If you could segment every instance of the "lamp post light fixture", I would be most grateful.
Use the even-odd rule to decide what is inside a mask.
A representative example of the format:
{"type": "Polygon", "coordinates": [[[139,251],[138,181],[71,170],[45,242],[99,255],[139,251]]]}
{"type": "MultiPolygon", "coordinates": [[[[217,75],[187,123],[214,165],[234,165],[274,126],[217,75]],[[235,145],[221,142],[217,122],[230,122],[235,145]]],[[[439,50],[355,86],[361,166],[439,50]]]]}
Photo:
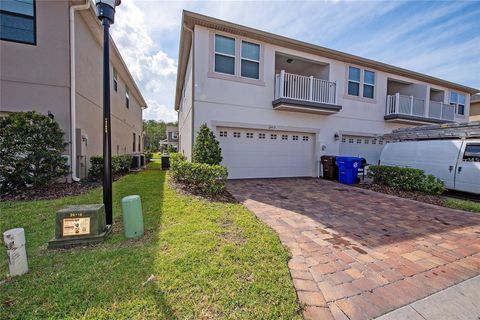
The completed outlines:
{"type": "Polygon", "coordinates": [[[121,4],[121,0],[95,0],[97,16],[102,23],[104,36],[103,41],[103,117],[102,121],[103,135],[103,200],[105,208],[106,224],[112,226],[113,222],[112,205],[112,181],[111,158],[111,122],[110,99],[110,79],[109,56],[109,31],[110,25],[114,23],[115,7],[121,4]]]}

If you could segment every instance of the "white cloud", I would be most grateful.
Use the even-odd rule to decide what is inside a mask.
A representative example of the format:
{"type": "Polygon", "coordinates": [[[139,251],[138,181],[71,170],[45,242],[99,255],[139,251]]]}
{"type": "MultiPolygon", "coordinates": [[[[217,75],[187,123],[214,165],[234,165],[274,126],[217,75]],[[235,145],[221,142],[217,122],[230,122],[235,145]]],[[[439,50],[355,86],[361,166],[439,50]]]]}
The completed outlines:
{"type": "Polygon", "coordinates": [[[173,99],[177,66],[176,60],[160,49],[149,34],[147,24],[149,20],[145,18],[144,12],[131,0],[124,0],[119,8],[117,8],[116,21],[112,28],[112,35],[129,69],[137,82],[149,107],[144,112],[144,119],[151,119],[171,121],[176,119],[177,115],[173,107],[173,99]]]}

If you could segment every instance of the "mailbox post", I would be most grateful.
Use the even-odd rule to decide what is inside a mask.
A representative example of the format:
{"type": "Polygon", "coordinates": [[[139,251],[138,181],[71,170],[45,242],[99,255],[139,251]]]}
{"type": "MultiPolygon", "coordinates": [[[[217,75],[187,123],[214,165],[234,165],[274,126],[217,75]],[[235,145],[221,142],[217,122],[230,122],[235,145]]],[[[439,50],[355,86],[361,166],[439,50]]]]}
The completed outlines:
{"type": "Polygon", "coordinates": [[[96,0],[97,15],[99,20],[102,22],[104,39],[103,40],[103,117],[102,121],[103,139],[103,201],[105,206],[106,220],[106,224],[111,226],[113,223],[112,200],[112,181],[111,158],[111,122],[110,99],[110,80],[109,47],[109,31],[110,25],[114,23],[115,7],[121,4],[121,0],[96,0]]]}

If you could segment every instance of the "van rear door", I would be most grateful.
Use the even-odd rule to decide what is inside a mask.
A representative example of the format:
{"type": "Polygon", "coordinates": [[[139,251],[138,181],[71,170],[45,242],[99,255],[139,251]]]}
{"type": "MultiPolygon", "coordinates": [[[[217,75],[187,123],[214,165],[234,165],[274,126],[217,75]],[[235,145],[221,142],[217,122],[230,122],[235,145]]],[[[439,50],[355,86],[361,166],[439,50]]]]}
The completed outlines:
{"type": "Polygon", "coordinates": [[[463,143],[460,154],[458,159],[455,178],[455,189],[461,191],[473,193],[480,194],[480,140],[474,139],[476,140],[468,140],[463,143]]]}
{"type": "Polygon", "coordinates": [[[462,140],[424,140],[422,141],[415,141],[410,143],[417,144],[416,154],[412,156],[411,167],[421,169],[427,174],[431,174],[442,180],[448,189],[454,189],[455,168],[456,166],[462,144],[462,140]]]}

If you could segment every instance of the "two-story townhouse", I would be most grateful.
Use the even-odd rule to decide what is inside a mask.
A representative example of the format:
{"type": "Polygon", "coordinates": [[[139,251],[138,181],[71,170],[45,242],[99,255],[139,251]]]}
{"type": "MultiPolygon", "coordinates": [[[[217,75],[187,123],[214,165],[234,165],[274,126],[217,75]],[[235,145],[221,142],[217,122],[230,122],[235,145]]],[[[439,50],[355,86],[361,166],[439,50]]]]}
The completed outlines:
{"type": "MultiPolygon", "coordinates": [[[[3,116],[12,112],[33,111],[52,116],[59,124],[65,135],[65,140],[68,144],[65,154],[71,166],[71,180],[84,177],[88,172],[90,156],[102,154],[103,62],[103,30],[96,16],[94,4],[89,0],[49,1],[27,0],[1,0],[0,5],[0,18],[1,22],[0,37],[0,109],[3,116]]],[[[143,132],[142,111],[147,105],[142,95],[112,39],[110,39],[110,52],[112,131],[112,155],[130,154],[143,151],[143,132]]]]}
{"type": "Polygon", "coordinates": [[[480,121],[480,94],[476,94],[471,96],[470,107],[470,121],[480,121]]]}
{"type": "Polygon", "coordinates": [[[479,90],[415,72],[341,52],[190,12],[184,11],[182,25],[175,102],[179,123],[179,150],[190,160],[196,132],[204,122],[215,132],[222,148],[223,164],[229,168],[229,178],[319,176],[321,155],[348,155],[365,157],[369,163],[377,163],[385,141],[379,137],[395,128],[423,124],[462,121],[468,121],[470,95],[479,90]]]}

